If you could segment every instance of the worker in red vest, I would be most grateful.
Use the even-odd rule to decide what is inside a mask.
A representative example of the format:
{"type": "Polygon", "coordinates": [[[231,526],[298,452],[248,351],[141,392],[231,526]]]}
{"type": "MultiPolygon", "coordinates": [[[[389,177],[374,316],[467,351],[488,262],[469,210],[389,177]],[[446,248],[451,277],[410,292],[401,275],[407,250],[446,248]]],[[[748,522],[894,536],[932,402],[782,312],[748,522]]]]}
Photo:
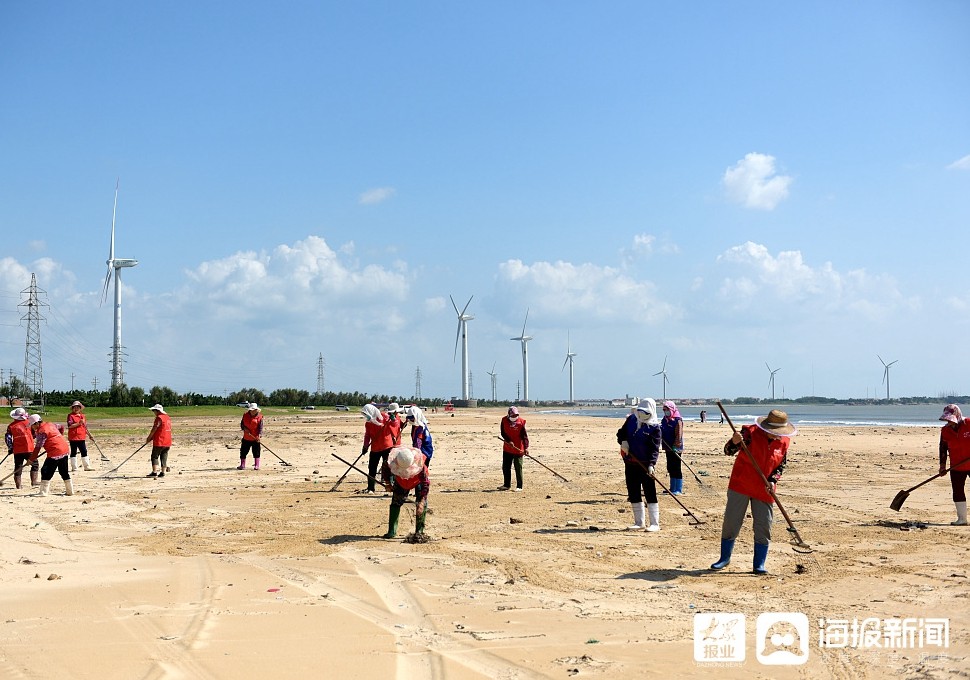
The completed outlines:
{"type": "MultiPolygon", "coordinates": [[[[12,410],[9,414],[13,421],[7,426],[5,440],[9,451],[14,457],[14,481],[17,489],[22,488],[22,469],[30,458],[34,448],[34,437],[28,419],[28,413],[24,408],[19,407],[12,410]]],[[[30,471],[31,486],[37,486],[39,482],[40,470],[39,462],[33,460],[30,471]]]]}
{"type": "Polygon", "coordinates": [[[36,462],[42,449],[46,452],[47,457],[41,469],[41,481],[38,495],[44,496],[48,495],[51,482],[55,469],[59,471],[65,485],[65,495],[70,496],[74,494],[73,481],[70,476],[68,460],[70,448],[67,440],[53,423],[43,422],[41,416],[37,414],[31,414],[28,419],[35,441],[34,448],[30,458],[31,462],[36,462]]]}
{"type": "Polygon", "coordinates": [[[240,424],[243,434],[240,452],[240,463],[237,469],[242,471],[246,466],[247,454],[251,449],[254,460],[254,470],[260,470],[261,438],[263,426],[263,417],[257,403],[250,403],[247,410],[241,418],[240,424]]]}

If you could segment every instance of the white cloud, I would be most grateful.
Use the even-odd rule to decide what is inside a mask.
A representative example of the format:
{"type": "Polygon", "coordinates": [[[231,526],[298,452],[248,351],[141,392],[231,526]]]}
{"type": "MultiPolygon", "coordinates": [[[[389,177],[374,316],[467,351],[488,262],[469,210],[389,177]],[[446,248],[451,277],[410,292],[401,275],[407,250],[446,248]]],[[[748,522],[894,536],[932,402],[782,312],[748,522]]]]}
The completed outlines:
{"type": "Polygon", "coordinates": [[[829,261],[815,268],[805,262],[800,251],[782,251],[773,256],[766,247],[749,241],[741,245],[732,247],[717,257],[718,262],[736,270],[737,274],[723,278],[718,295],[721,299],[728,302],[737,310],[759,306],[768,318],[772,316],[771,310],[778,310],[781,315],[799,314],[799,310],[837,314],[855,314],[868,319],[884,319],[896,309],[915,310],[921,305],[917,297],[906,298],[899,290],[896,281],[891,277],[884,275],[872,276],[862,269],[839,273],[829,261]]]}
{"type": "Polygon", "coordinates": [[[523,302],[523,306],[530,306],[550,319],[563,320],[626,321],[632,328],[644,323],[653,324],[676,315],[674,308],[664,302],[653,283],[635,279],[614,268],[585,263],[578,265],[567,262],[537,262],[528,266],[520,260],[509,260],[500,264],[497,282],[497,293],[504,298],[514,295],[523,302]]]}
{"type": "Polygon", "coordinates": [[[633,248],[634,253],[644,255],[648,255],[652,253],[654,244],[656,240],[656,236],[645,234],[634,235],[633,248]]]}
{"type": "Polygon", "coordinates": [[[954,162],[947,166],[947,169],[952,170],[970,170],[970,155],[967,155],[954,162]]]}
{"type": "Polygon", "coordinates": [[[366,190],[359,195],[358,203],[362,205],[371,205],[381,203],[389,199],[395,195],[396,191],[393,187],[381,187],[366,190]]]}
{"type": "Polygon", "coordinates": [[[793,180],[788,176],[776,174],[774,156],[757,153],[749,153],[733,167],[725,171],[722,181],[729,199],[750,208],[772,210],[788,196],[789,188],[793,180]]]}

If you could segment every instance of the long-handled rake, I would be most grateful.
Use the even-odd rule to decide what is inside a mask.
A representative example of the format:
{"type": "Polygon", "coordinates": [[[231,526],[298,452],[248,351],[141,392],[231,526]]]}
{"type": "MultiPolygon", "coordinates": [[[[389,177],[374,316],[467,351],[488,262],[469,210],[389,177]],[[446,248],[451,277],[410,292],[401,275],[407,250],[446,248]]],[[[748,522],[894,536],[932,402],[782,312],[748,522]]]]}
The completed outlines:
{"type": "Polygon", "coordinates": [[[110,460],[103,452],[95,439],[92,434],[88,431],[88,436],[99,452],[102,462],[110,462],[110,460]]]}
{"type": "MultiPolygon", "coordinates": [[[[564,482],[569,483],[569,480],[527,452],[524,451],[510,442],[506,442],[511,444],[514,448],[525,456],[531,459],[549,471],[564,482]]],[[[495,435],[498,439],[505,441],[501,436],[495,435]]]]}
{"type": "Polygon", "coordinates": [[[947,468],[942,474],[938,474],[931,477],[911,488],[906,490],[900,490],[896,495],[890,504],[890,508],[896,511],[899,511],[911,492],[949,472],[950,468],[947,468]]]}
{"type": "Polygon", "coordinates": [[[369,480],[382,487],[387,491],[391,491],[391,486],[380,481],[357,467],[355,463],[350,463],[339,456],[337,454],[331,453],[333,457],[347,465],[352,469],[364,475],[369,480]]]}
{"type": "Polygon", "coordinates": [[[126,463],[136,454],[149,444],[146,442],[139,447],[115,468],[101,475],[101,478],[104,478],[112,474],[118,470],[126,463]]]}
{"type": "Polygon", "coordinates": [[[631,455],[625,460],[632,460],[638,464],[667,494],[677,502],[693,520],[690,524],[698,525],[706,522],[700,519],[683,504],[676,495],[672,494],[654,474],[650,473],[649,469],[643,462],[631,455]]]}
{"type": "MultiPolygon", "coordinates": [[[[742,437],[741,446],[747,455],[752,465],[761,478],[774,501],[782,514],[788,525],[788,531],[792,534],[793,549],[797,552],[808,554],[813,552],[813,549],[802,539],[789,516],[769,482],[766,476],[757,463],[753,455],[742,437]]],[[[738,435],[738,431],[720,401],[718,401],[717,405],[734,433],[738,435]]]]}
{"type": "Polygon", "coordinates": [[[271,453],[274,456],[285,466],[289,467],[292,466],[290,463],[284,460],[265,444],[261,442],[261,446],[271,453]]]}
{"type": "Polygon", "coordinates": [[[355,460],[347,469],[331,488],[329,491],[331,492],[335,492],[339,486],[349,473],[360,460],[366,452],[364,448],[355,460]]]}

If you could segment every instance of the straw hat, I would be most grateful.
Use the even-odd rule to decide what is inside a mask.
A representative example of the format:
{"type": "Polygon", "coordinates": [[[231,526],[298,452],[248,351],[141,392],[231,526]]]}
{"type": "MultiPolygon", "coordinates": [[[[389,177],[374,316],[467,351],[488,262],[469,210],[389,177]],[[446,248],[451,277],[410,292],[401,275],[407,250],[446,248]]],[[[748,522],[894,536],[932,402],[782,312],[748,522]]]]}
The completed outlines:
{"type": "Polygon", "coordinates": [[[392,474],[402,479],[410,479],[420,473],[424,466],[425,457],[419,450],[407,447],[398,447],[391,450],[388,462],[392,474]]]}
{"type": "Polygon", "coordinates": [[[756,423],[759,428],[768,433],[777,436],[794,436],[797,432],[797,428],[789,422],[787,414],[784,411],[772,409],[767,416],[760,417],[756,419],[756,423]]]}

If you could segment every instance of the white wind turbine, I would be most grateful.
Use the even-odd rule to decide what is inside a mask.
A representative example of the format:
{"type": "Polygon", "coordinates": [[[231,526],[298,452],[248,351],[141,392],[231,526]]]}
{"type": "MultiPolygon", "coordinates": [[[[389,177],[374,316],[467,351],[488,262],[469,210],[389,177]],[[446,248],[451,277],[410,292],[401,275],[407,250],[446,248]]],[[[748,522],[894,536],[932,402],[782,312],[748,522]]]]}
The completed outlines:
{"type": "Polygon", "coordinates": [[[652,375],[655,376],[662,376],[663,400],[666,401],[666,386],[669,382],[668,376],[666,372],[666,366],[667,356],[665,355],[661,371],[658,372],[652,375]]]}
{"type": "Polygon", "coordinates": [[[491,384],[491,401],[496,402],[497,381],[497,374],[495,371],[495,363],[493,363],[492,371],[486,373],[490,376],[491,384]]]}
{"type": "Polygon", "coordinates": [[[890,370],[891,366],[895,364],[899,360],[893,360],[887,364],[877,353],[877,356],[884,367],[883,381],[886,385],[886,399],[890,401],[890,370]]]}
{"type": "Polygon", "coordinates": [[[574,402],[574,359],[578,354],[571,352],[568,331],[567,333],[567,352],[561,372],[565,369],[567,362],[569,366],[569,402],[574,402]]]}
{"type": "Polygon", "coordinates": [[[772,401],[776,400],[775,399],[775,374],[782,369],[779,368],[772,370],[766,361],[766,367],[770,373],[769,380],[769,386],[771,387],[772,397],[772,401]]]}
{"type": "Polygon", "coordinates": [[[462,399],[466,401],[469,400],[468,344],[467,333],[467,322],[475,318],[471,315],[466,314],[469,305],[474,296],[471,296],[463,309],[459,311],[452,296],[449,295],[458,318],[458,323],[455,347],[455,357],[457,357],[457,349],[460,338],[462,349],[462,399]]]}
{"type": "Polygon", "coordinates": [[[112,350],[111,387],[120,386],[124,381],[122,358],[121,320],[121,268],[137,266],[138,261],[133,259],[116,258],[114,253],[115,239],[115,226],[118,192],[120,179],[116,183],[109,250],[109,257],[107,261],[107,271],[102,293],[101,306],[106,301],[112,272],[114,272],[114,338],[112,350]]]}
{"type": "Polygon", "coordinates": [[[523,362],[523,401],[529,401],[528,380],[528,355],[527,350],[528,342],[534,338],[525,334],[526,325],[528,320],[529,310],[527,310],[521,335],[510,339],[514,341],[520,341],[521,345],[523,362]]]}

